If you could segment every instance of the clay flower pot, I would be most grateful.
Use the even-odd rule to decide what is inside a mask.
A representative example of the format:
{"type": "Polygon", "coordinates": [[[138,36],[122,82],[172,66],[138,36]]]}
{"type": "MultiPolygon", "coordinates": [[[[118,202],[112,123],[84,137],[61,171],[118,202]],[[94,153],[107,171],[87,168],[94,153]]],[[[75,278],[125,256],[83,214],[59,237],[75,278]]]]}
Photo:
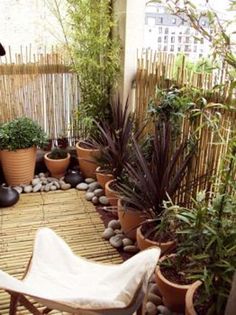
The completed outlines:
{"type": "MultiPolygon", "coordinates": [[[[184,312],[185,308],[185,298],[187,291],[190,287],[192,285],[182,285],[175,283],[172,282],[165,278],[161,271],[160,266],[157,266],[155,273],[156,277],[156,282],[160,291],[160,292],[163,297],[163,301],[164,303],[171,311],[176,312],[180,312],[180,313],[184,312]]],[[[166,255],[159,260],[162,261],[168,257],[166,255]]],[[[169,257],[170,257],[174,255],[170,255],[169,257]]]]}
{"type": "Polygon", "coordinates": [[[118,203],[119,195],[117,191],[113,189],[112,188],[112,184],[116,183],[116,180],[114,179],[109,181],[105,184],[105,194],[108,199],[111,206],[116,207],[117,207],[118,203]]]}
{"type": "Polygon", "coordinates": [[[124,233],[126,235],[133,240],[136,240],[136,231],[139,226],[142,222],[144,222],[147,217],[143,212],[130,207],[124,207],[121,199],[119,199],[118,202],[118,218],[119,218],[122,230],[124,233]]]}
{"type": "Polygon", "coordinates": [[[164,243],[160,242],[153,241],[148,239],[147,237],[146,239],[142,233],[141,228],[140,226],[137,230],[136,235],[137,243],[138,247],[140,250],[144,250],[150,247],[156,246],[160,248],[161,249],[161,253],[162,255],[167,252],[169,253],[170,252],[174,249],[176,245],[175,241],[169,241],[164,243]]]}
{"type": "Polygon", "coordinates": [[[96,169],[98,166],[98,164],[95,159],[100,157],[100,150],[98,149],[86,148],[82,146],[82,143],[84,143],[84,142],[80,142],[76,144],[76,150],[77,156],[79,163],[80,169],[83,174],[85,178],[92,178],[96,179],[96,169]]]}
{"type": "Polygon", "coordinates": [[[185,315],[197,315],[197,312],[195,311],[193,299],[195,292],[201,285],[203,283],[200,281],[196,281],[191,285],[187,291],[185,299],[185,315]]]}
{"type": "Polygon", "coordinates": [[[97,167],[96,170],[96,176],[97,180],[103,189],[105,189],[105,186],[108,181],[109,183],[109,181],[114,179],[114,178],[113,174],[104,172],[102,171],[101,167],[97,167]]]}
{"type": "Polygon", "coordinates": [[[70,155],[71,154],[67,153],[67,157],[63,159],[52,159],[47,156],[51,153],[49,152],[44,155],[44,160],[47,168],[50,172],[52,176],[53,177],[57,178],[61,178],[65,173],[69,165],[70,161],[70,155]]]}
{"type": "Polygon", "coordinates": [[[23,184],[29,184],[33,178],[34,174],[35,167],[36,161],[36,147],[33,147],[25,149],[20,149],[15,151],[1,150],[1,162],[3,171],[6,181],[9,186],[15,186],[23,184]]]}

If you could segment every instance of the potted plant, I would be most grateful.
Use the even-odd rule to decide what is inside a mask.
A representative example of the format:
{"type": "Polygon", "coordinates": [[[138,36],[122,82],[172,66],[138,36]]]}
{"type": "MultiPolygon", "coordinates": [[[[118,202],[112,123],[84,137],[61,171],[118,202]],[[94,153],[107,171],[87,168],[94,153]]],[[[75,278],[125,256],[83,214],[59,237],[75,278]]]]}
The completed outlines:
{"type": "Polygon", "coordinates": [[[34,172],[36,160],[36,154],[37,146],[43,146],[46,142],[46,135],[40,126],[29,118],[25,117],[20,117],[22,118],[17,118],[9,122],[5,123],[0,126],[0,139],[1,161],[4,174],[7,184],[14,186],[22,184],[29,184],[32,179],[34,175],[34,172]]]}
{"type": "Polygon", "coordinates": [[[116,102],[112,103],[111,108],[111,122],[106,121],[98,122],[96,123],[104,140],[105,145],[98,144],[101,153],[99,161],[100,167],[96,171],[97,179],[103,187],[105,187],[106,194],[110,202],[113,206],[117,206],[117,202],[118,198],[116,188],[116,181],[121,179],[125,163],[129,160],[131,155],[130,148],[130,140],[133,133],[135,138],[139,137],[141,131],[137,132],[134,132],[134,116],[129,111],[129,105],[128,98],[124,107],[119,97],[118,97],[116,102]]]}
{"type": "Polygon", "coordinates": [[[60,178],[65,175],[65,173],[69,165],[70,161],[70,154],[64,149],[58,147],[54,147],[52,150],[44,155],[44,160],[47,168],[50,172],[52,176],[56,178],[60,178]]]}
{"type": "MultiPolygon", "coordinates": [[[[191,162],[194,152],[194,146],[190,146],[186,140],[181,143],[173,151],[171,146],[172,136],[171,122],[167,121],[160,123],[156,123],[153,141],[153,149],[149,161],[134,138],[133,143],[133,152],[135,156],[135,162],[126,164],[126,168],[130,182],[128,185],[119,185],[120,192],[122,197],[121,205],[125,203],[132,206],[140,212],[145,213],[149,220],[142,223],[137,233],[138,238],[137,243],[141,250],[149,246],[153,246],[153,241],[148,244],[148,240],[155,241],[158,246],[162,247],[162,243],[171,242],[169,247],[173,247],[174,238],[170,230],[162,229],[161,219],[164,209],[163,202],[175,196],[177,189],[181,189],[181,185],[183,179],[191,162]],[[145,238],[146,242],[142,242],[145,238]]],[[[118,214],[122,224],[123,218],[125,221],[125,215],[126,209],[118,209],[118,214]]],[[[167,250],[165,244],[162,251],[167,250]]],[[[133,226],[134,231],[138,226],[133,226]]],[[[188,187],[182,187],[187,191],[188,187]]]]}

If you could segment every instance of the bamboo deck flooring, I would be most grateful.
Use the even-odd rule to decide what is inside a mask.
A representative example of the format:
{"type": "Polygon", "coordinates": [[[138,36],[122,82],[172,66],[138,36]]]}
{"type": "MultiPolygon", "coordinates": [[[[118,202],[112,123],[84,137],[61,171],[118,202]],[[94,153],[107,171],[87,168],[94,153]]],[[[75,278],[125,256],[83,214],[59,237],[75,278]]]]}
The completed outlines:
{"type": "MultiPolygon", "coordinates": [[[[20,200],[16,205],[10,208],[4,208],[0,209],[0,269],[20,279],[22,276],[32,252],[33,241],[35,236],[35,233],[39,227],[47,227],[51,228],[61,236],[70,246],[74,253],[95,261],[107,263],[121,263],[122,259],[118,252],[107,242],[102,239],[101,235],[104,229],[103,223],[99,215],[92,204],[85,200],[83,192],[72,189],[67,191],[60,191],[45,193],[34,193],[21,195],[20,200]]],[[[0,315],[8,314],[9,299],[9,295],[0,290],[0,315]]],[[[17,314],[21,315],[30,313],[19,307],[17,314]]],[[[62,314],[57,312],[51,312],[53,313],[62,314]]]]}

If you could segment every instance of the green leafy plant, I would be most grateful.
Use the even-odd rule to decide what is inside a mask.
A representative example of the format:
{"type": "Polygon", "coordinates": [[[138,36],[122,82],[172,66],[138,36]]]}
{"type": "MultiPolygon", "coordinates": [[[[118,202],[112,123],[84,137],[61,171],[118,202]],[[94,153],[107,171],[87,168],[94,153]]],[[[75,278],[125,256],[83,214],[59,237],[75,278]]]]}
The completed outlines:
{"type": "Polygon", "coordinates": [[[116,86],[119,75],[120,63],[120,47],[118,38],[115,37],[113,30],[116,24],[112,15],[112,5],[110,0],[93,1],[91,0],[68,0],[68,12],[70,19],[70,46],[73,59],[73,68],[78,74],[80,83],[81,97],[81,101],[78,107],[78,118],[82,137],[85,138],[96,130],[96,126],[92,121],[99,118],[106,119],[110,116],[109,100],[116,86]]]}
{"type": "Polygon", "coordinates": [[[54,147],[50,153],[48,154],[48,158],[56,160],[60,159],[64,159],[67,158],[67,151],[64,149],[58,147],[54,147]]]}
{"type": "Polygon", "coordinates": [[[26,117],[22,117],[13,120],[9,122],[5,123],[0,126],[0,150],[7,150],[14,151],[18,149],[24,149],[29,148],[33,146],[44,146],[47,142],[47,137],[43,130],[37,123],[26,117]]]}

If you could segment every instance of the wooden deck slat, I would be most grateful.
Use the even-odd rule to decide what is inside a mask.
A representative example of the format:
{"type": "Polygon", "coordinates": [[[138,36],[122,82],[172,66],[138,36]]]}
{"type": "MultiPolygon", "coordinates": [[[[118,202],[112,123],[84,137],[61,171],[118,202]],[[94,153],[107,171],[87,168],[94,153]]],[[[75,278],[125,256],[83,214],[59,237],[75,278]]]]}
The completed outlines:
{"type": "MultiPolygon", "coordinates": [[[[20,279],[22,276],[32,252],[33,242],[37,229],[44,226],[52,228],[55,231],[67,242],[73,251],[77,254],[95,261],[107,263],[121,263],[122,259],[118,252],[107,242],[102,239],[101,235],[104,229],[103,223],[99,215],[92,204],[84,199],[84,193],[72,189],[67,191],[60,191],[45,193],[34,193],[21,195],[20,201],[14,206],[10,208],[0,209],[0,269],[20,279]]],[[[0,315],[8,314],[9,298],[8,294],[0,290],[0,315]]],[[[18,315],[30,314],[19,306],[18,311],[18,315]]],[[[61,314],[58,311],[51,314],[61,314]]]]}

